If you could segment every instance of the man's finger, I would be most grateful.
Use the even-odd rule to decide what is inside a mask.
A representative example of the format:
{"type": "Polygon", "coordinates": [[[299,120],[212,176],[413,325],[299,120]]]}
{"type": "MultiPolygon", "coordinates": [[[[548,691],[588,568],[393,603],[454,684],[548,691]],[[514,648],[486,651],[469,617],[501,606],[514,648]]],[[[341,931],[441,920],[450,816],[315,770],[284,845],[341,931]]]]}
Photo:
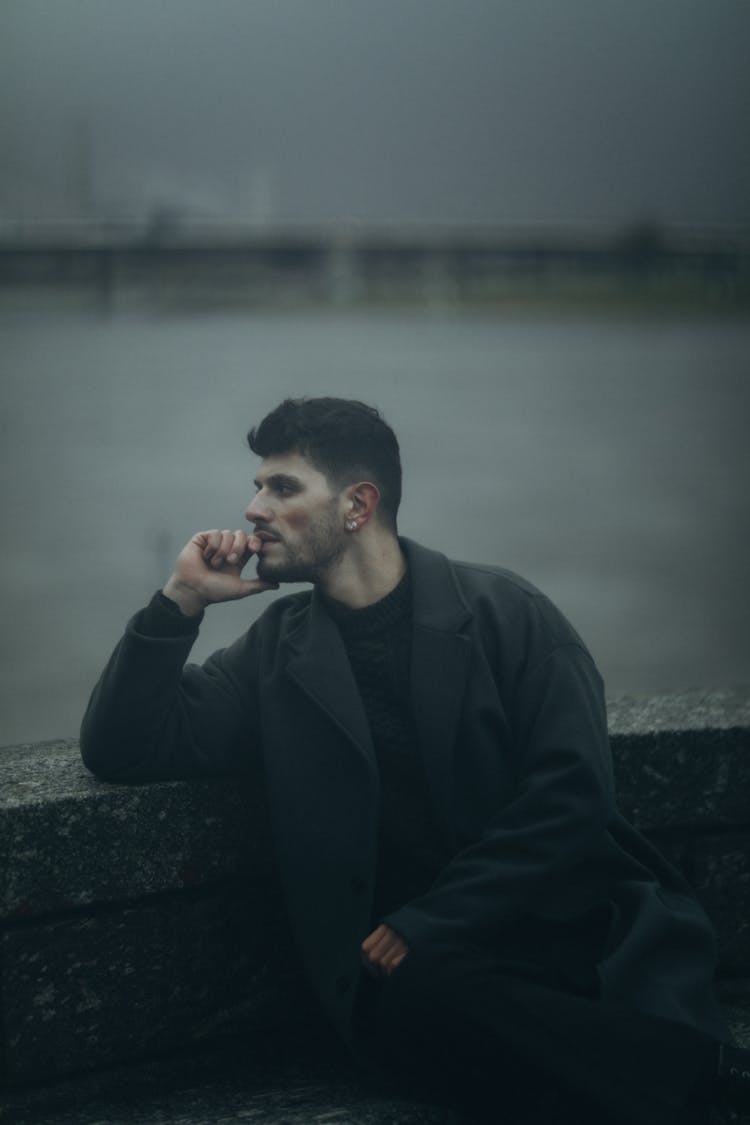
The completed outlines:
{"type": "Polygon", "coordinates": [[[361,948],[362,963],[371,976],[389,975],[401,964],[408,952],[408,948],[402,937],[385,924],[381,924],[363,942],[361,948]]]}
{"type": "Polygon", "coordinates": [[[391,953],[385,960],[381,962],[381,968],[388,977],[398,968],[407,956],[407,950],[391,953]]]}
{"type": "Polygon", "coordinates": [[[231,565],[238,565],[241,559],[246,556],[247,548],[247,536],[245,532],[241,530],[237,530],[233,534],[232,540],[227,557],[227,562],[231,565]]]}
{"type": "Polygon", "coordinates": [[[363,950],[368,959],[372,961],[380,960],[387,950],[392,944],[394,935],[387,928],[383,928],[382,932],[375,931],[374,937],[378,934],[374,941],[370,942],[366,947],[363,943],[363,950]]]}
{"type": "Polygon", "coordinates": [[[363,951],[368,952],[373,948],[382,937],[387,928],[384,924],[380,924],[362,943],[362,947],[363,951]]]}
{"type": "Polygon", "coordinates": [[[220,542],[221,533],[216,529],[212,529],[195,535],[192,541],[201,549],[204,560],[209,561],[216,551],[220,542]]]}

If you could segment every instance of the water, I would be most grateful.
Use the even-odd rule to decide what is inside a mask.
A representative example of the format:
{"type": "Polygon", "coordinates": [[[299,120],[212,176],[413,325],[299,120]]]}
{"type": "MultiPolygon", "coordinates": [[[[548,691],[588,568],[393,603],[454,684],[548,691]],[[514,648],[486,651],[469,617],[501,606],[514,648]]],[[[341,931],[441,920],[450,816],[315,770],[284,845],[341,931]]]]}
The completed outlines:
{"type": "MultiPolygon", "coordinates": [[[[1,574],[6,606],[1,658],[0,743],[75,735],[90,688],[128,618],[168,576],[172,558],[195,529],[240,526],[256,464],[244,445],[245,430],[287,394],[335,394],[362,398],[379,406],[400,434],[406,473],[401,531],[455,557],[505,565],[533,580],[552,596],[583,634],[604,673],[609,695],[750,682],[749,546],[747,509],[750,324],[732,319],[516,312],[404,311],[304,311],[160,316],[123,311],[103,320],[85,309],[55,305],[6,308],[0,329],[3,364],[4,549],[1,574]]],[[[212,609],[192,657],[200,659],[241,632],[266,603],[259,598],[212,609]]]]}

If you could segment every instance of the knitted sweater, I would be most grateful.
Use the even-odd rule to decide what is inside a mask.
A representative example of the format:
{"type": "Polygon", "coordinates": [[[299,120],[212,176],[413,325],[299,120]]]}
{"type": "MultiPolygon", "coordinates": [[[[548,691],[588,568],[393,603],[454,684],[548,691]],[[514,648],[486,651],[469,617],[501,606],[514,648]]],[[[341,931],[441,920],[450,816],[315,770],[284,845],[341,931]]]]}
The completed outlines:
{"type": "Polygon", "coordinates": [[[396,588],[383,599],[366,608],[354,609],[326,598],[327,610],[339,627],[361,696],[373,740],[380,777],[380,820],[373,920],[377,920],[425,892],[447,860],[429,795],[411,708],[410,675],[412,616],[410,579],[408,572],[396,588]]]}

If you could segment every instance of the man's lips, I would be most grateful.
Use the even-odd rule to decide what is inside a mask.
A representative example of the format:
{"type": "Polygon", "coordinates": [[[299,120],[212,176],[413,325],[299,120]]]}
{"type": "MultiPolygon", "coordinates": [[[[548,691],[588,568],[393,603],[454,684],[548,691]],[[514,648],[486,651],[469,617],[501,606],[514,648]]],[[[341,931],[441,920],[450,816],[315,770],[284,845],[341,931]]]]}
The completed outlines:
{"type": "Polygon", "coordinates": [[[264,547],[271,543],[279,542],[279,538],[266,531],[254,531],[255,537],[260,540],[263,547],[264,547]]]}

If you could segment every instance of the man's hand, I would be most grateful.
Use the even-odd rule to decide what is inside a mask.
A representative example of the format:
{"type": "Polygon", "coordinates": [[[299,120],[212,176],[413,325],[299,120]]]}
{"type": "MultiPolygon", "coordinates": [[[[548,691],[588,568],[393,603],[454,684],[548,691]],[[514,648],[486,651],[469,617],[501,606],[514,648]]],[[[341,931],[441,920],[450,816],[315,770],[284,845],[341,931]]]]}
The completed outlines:
{"type": "Polygon", "coordinates": [[[267,590],[278,588],[278,584],[257,579],[249,580],[241,578],[241,571],[252,556],[261,549],[261,540],[243,531],[211,530],[197,533],[185,546],[177,559],[174,572],[163,589],[164,595],[174,601],[186,616],[198,616],[209,604],[240,599],[267,590]]]}
{"type": "Polygon", "coordinates": [[[372,977],[389,976],[402,962],[409,952],[408,947],[404,941],[398,934],[385,924],[380,924],[363,942],[361,948],[361,957],[363,966],[372,977]]]}

